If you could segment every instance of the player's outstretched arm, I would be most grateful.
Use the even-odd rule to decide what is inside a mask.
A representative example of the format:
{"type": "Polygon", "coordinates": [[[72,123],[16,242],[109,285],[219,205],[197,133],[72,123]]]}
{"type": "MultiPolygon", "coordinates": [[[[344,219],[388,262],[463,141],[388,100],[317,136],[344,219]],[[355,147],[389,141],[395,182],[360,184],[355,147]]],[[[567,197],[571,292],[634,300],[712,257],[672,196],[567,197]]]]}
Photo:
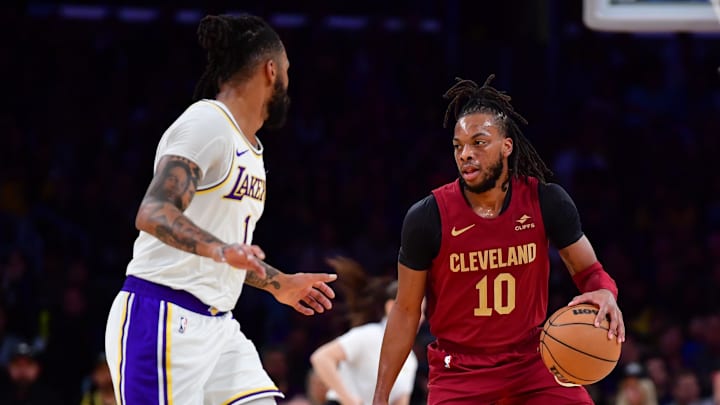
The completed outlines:
{"type": "Polygon", "coordinates": [[[194,197],[201,174],[199,167],[192,161],[181,156],[167,155],[162,157],[158,164],[157,170],[141,203],[136,219],[136,229],[149,233],[168,245],[187,252],[211,258],[219,262],[226,262],[235,267],[256,272],[264,276],[265,267],[261,266],[259,260],[265,257],[260,247],[241,244],[227,244],[195,224],[183,214],[194,197]]]}
{"type": "Polygon", "coordinates": [[[373,399],[373,405],[387,405],[390,393],[397,377],[412,348],[416,337],[421,315],[422,302],[425,294],[427,272],[414,270],[398,263],[398,290],[396,300],[389,314],[381,349],[377,381],[373,399]]]}
{"type": "Polygon", "coordinates": [[[317,273],[303,273],[287,274],[259,259],[259,264],[264,268],[265,278],[255,273],[248,273],[244,283],[270,292],[277,301],[292,307],[301,314],[310,315],[321,313],[332,308],[332,300],[335,296],[334,290],[326,284],[337,279],[337,274],[317,273]]]}
{"type": "Polygon", "coordinates": [[[622,343],[625,339],[625,328],[622,313],[617,304],[617,288],[614,281],[604,270],[598,261],[595,253],[587,237],[583,235],[578,241],[560,250],[559,253],[570,273],[581,294],[573,298],[568,305],[570,306],[582,303],[591,303],[597,305],[599,309],[595,322],[596,326],[600,326],[600,322],[607,314],[610,319],[608,335],[609,340],[615,337],[622,343]]]}

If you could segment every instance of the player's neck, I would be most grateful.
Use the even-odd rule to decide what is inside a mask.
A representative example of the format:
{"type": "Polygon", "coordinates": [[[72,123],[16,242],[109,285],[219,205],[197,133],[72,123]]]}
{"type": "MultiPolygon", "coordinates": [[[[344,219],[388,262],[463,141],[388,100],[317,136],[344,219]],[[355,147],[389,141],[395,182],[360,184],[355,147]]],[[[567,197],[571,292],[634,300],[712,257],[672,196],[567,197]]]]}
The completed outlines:
{"type": "Polygon", "coordinates": [[[504,174],[498,181],[495,186],[491,189],[481,193],[474,193],[465,188],[463,191],[464,196],[471,207],[476,214],[484,218],[493,218],[498,216],[501,212],[505,202],[505,199],[508,193],[509,182],[509,178],[507,174],[504,174]]]}
{"type": "Polygon", "coordinates": [[[221,89],[216,98],[216,99],[221,102],[227,107],[243,133],[250,143],[257,147],[256,133],[263,126],[263,111],[264,105],[262,101],[254,99],[251,94],[238,92],[234,87],[221,89]]]}

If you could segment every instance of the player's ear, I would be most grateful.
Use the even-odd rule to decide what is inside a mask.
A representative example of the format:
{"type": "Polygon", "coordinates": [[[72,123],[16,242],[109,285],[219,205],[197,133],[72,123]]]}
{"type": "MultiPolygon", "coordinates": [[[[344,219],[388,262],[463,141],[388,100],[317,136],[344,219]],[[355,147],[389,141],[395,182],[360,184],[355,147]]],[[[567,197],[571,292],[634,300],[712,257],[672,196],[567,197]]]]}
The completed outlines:
{"type": "Polygon", "coordinates": [[[273,84],[277,78],[278,70],[278,64],[271,58],[264,63],[263,68],[264,74],[269,84],[273,84]]]}
{"type": "Polygon", "coordinates": [[[505,137],[503,140],[503,147],[502,152],[504,157],[509,157],[513,150],[514,146],[513,139],[509,137],[505,137]]]}

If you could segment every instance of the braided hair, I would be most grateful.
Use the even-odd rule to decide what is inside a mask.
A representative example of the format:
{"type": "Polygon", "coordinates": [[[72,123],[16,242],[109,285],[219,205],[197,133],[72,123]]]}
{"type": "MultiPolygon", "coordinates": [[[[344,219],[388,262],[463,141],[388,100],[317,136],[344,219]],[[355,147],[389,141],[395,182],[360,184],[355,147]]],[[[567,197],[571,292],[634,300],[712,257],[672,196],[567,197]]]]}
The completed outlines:
{"type": "Polygon", "coordinates": [[[195,101],[205,98],[213,98],[217,95],[221,84],[231,79],[243,80],[250,77],[254,68],[268,56],[282,52],[284,48],[279,36],[268,23],[259,17],[247,14],[237,16],[229,15],[208,15],[200,21],[197,32],[198,40],[201,47],[207,51],[207,65],[195,88],[193,99],[195,101]]]}
{"type": "Polygon", "coordinates": [[[509,159],[510,173],[515,176],[532,176],[544,183],[552,173],[529,141],[523,134],[519,127],[518,122],[527,125],[526,119],[516,112],[510,102],[512,97],[490,86],[490,82],[495,78],[494,74],[488,77],[482,86],[478,86],[475,81],[456,78],[456,82],[450,89],[446,91],[443,97],[450,100],[444,119],[444,127],[447,127],[452,115],[456,121],[466,115],[476,113],[484,113],[493,115],[506,137],[512,138],[514,147],[509,159]]]}

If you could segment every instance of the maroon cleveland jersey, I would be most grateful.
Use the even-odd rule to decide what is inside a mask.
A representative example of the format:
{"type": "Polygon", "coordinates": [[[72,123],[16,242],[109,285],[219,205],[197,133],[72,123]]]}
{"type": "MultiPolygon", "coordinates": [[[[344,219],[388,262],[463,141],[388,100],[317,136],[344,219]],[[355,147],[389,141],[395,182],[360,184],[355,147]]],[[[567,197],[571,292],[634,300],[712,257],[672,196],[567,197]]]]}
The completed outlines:
{"type": "Polygon", "coordinates": [[[532,177],[519,179],[513,176],[510,201],[507,207],[498,217],[488,219],[478,216],[467,203],[458,180],[433,190],[440,214],[442,238],[439,254],[433,261],[428,277],[428,318],[431,332],[440,343],[484,350],[510,345],[527,340],[545,320],[547,307],[549,270],[548,243],[538,198],[538,180],[532,177]]]}

